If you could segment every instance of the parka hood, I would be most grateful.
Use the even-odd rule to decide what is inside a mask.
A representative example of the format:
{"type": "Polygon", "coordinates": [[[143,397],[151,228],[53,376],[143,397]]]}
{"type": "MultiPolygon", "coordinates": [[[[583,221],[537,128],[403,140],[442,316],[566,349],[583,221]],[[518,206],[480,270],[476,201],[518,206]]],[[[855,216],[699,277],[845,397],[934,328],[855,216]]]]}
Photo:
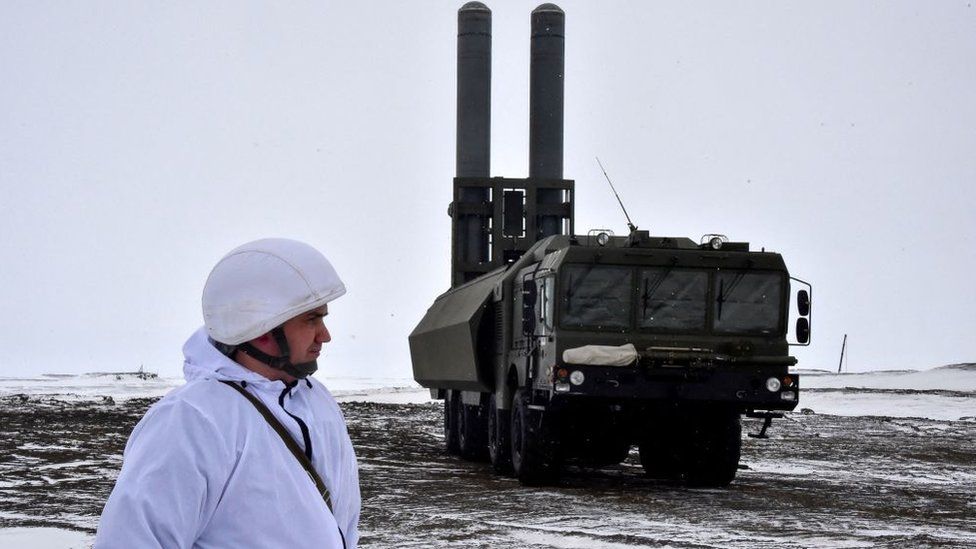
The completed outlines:
{"type": "Polygon", "coordinates": [[[229,380],[237,382],[246,381],[248,385],[253,385],[263,390],[282,389],[286,382],[269,380],[263,376],[244,367],[224,355],[211,344],[205,327],[201,327],[193,333],[183,346],[183,351],[185,359],[183,369],[186,382],[203,379],[229,380]]]}

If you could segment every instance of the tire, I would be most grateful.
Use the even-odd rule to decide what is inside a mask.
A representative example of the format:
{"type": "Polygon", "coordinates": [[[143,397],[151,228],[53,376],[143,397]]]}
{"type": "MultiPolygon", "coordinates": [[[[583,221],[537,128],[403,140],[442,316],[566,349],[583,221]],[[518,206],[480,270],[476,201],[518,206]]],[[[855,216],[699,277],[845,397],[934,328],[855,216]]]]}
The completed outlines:
{"type": "Polygon", "coordinates": [[[735,478],[741,453],[741,427],[740,414],[736,411],[718,409],[698,415],[688,445],[688,456],[685,480],[689,487],[724,487],[729,485],[735,478]]]}
{"type": "Polygon", "coordinates": [[[457,424],[457,406],[460,400],[460,394],[456,391],[449,391],[444,401],[444,426],[445,448],[449,455],[457,455],[460,451],[459,446],[457,424]]]}
{"type": "Polygon", "coordinates": [[[457,408],[458,445],[459,455],[466,460],[475,461],[483,461],[487,456],[487,430],[486,413],[483,406],[471,406],[459,401],[457,408]]]}
{"type": "Polygon", "coordinates": [[[554,442],[545,427],[544,418],[540,418],[528,408],[529,402],[528,394],[522,389],[518,389],[513,399],[511,418],[511,454],[513,470],[520,482],[525,485],[536,486],[550,484],[557,480],[559,470],[555,454],[554,442]]]}
{"type": "Polygon", "coordinates": [[[663,480],[680,480],[682,476],[687,442],[686,437],[682,436],[684,429],[682,425],[676,425],[677,419],[661,418],[658,423],[643,434],[638,444],[641,465],[648,477],[663,480]]]}
{"type": "Polygon", "coordinates": [[[737,411],[716,407],[706,407],[693,412],[688,410],[677,415],[661,417],[656,425],[645,433],[641,440],[639,448],[642,466],[649,477],[667,480],[683,480],[688,487],[725,487],[731,483],[737,471],[741,450],[741,427],[740,416],[737,411]]]}
{"type": "Polygon", "coordinates": [[[498,473],[509,476],[513,474],[511,458],[510,423],[510,412],[498,409],[494,393],[490,397],[488,420],[488,450],[489,458],[494,470],[498,473]]]}

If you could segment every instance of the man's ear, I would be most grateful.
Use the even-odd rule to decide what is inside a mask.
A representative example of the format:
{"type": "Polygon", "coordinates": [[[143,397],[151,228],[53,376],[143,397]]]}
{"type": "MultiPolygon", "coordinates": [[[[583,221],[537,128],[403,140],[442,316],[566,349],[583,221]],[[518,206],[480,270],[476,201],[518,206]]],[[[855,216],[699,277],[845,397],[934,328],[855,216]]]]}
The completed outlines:
{"type": "Polygon", "coordinates": [[[276,341],[272,333],[268,332],[251,340],[251,344],[255,347],[264,352],[273,355],[275,355],[280,352],[276,341]]]}

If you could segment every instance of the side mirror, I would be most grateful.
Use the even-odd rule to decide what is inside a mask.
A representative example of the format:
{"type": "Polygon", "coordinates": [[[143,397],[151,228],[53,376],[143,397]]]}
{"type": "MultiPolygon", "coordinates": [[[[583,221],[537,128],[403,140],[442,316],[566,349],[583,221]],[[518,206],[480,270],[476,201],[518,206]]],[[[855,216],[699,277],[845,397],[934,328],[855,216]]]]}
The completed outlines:
{"type": "Polygon", "coordinates": [[[522,330],[524,335],[531,335],[535,332],[536,326],[535,306],[537,299],[537,288],[534,282],[528,280],[523,287],[522,294],[522,330]]]}
{"type": "Polygon", "coordinates": [[[799,315],[804,317],[809,315],[810,311],[810,300],[808,292],[805,290],[800,290],[797,295],[797,304],[799,315]]]}
{"type": "Polygon", "coordinates": [[[809,341],[810,331],[810,325],[808,319],[804,317],[799,317],[796,322],[796,338],[799,343],[804,344],[809,341]]]}
{"type": "Polygon", "coordinates": [[[799,345],[804,346],[809,345],[812,329],[812,308],[811,304],[812,286],[807,282],[795,277],[789,279],[803,285],[804,289],[799,290],[796,295],[796,300],[798,315],[795,328],[795,337],[796,343],[789,343],[789,345],[799,345]]]}

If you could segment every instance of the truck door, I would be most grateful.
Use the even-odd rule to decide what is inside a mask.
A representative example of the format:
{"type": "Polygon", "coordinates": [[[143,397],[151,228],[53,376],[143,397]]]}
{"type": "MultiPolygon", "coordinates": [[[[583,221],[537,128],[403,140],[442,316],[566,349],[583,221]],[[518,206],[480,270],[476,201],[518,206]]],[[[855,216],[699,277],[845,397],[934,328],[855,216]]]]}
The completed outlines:
{"type": "Polygon", "coordinates": [[[541,344],[545,345],[551,335],[554,328],[554,277],[550,275],[536,279],[539,297],[537,310],[538,318],[538,326],[537,333],[542,340],[541,344]]]}

